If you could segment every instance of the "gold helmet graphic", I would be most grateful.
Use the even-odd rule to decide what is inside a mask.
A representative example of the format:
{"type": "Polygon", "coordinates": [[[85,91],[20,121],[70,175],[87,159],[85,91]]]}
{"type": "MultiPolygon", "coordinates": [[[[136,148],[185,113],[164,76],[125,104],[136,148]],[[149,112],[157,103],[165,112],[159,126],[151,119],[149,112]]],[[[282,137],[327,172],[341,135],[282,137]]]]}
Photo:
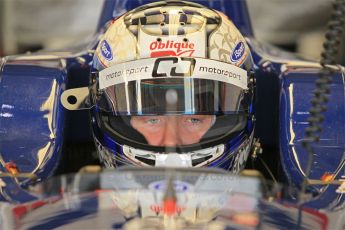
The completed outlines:
{"type": "Polygon", "coordinates": [[[100,69],[109,67],[118,63],[144,58],[164,56],[182,56],[199,57],[212,59],[230,63],[237,66],[241,66],[247,60],[249,53],[249,49],[244,38],[239,31],[226,15],[194,3],[179,1],[171,2],[158,2],[146,5],[135,9],[118,18],[111,22],[107,30],[101,39],[100,43],[96,50],[95,58],[99,65],[100,69]]]}

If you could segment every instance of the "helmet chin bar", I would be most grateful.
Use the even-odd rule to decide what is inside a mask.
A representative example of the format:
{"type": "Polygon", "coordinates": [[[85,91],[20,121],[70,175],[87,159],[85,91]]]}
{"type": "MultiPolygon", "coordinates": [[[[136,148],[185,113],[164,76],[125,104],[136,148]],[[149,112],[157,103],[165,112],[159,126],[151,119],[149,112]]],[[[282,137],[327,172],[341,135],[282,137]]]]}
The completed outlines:
{"type": "Polygon", "coordinates": [[[225,145],[221,144],[213,147],[195,151],[183,153],[160,153],[146,150],[136,149],[126,145],[121,145],[122,153],[116,153],[108,149],[108,147],[104,146],[95,138],[94,138],[100,158],[100,160],[106,168],[114,168],[123,165],[132,165],[144,167],[153,167],[157,166],[164,167],[200,167],[213,164],[213,167],[218,167],[232,157],[233,164],[228,170],[235,174],[239,173],[244,168],[249,155],[252,150],[253,138],[253,130],[250,135],[251,136],[246,137],[236,149],[230,152],[226,153],[227,157],[223,158],[222,157],[225,151],[225,145]]]}
{"type": "Polygon", "coordinates": [[[221,144],[214,147],[204,149],[185,153],[159,153],[145,150],[137,149],[131,147],[126,145],[123,146],[123,152],[128,159],[139,165],[153,166],[176,167],[200,167],[205,165],[213,161],[222,155],[224,151],[225,147],[223,144],[221,144]]]}

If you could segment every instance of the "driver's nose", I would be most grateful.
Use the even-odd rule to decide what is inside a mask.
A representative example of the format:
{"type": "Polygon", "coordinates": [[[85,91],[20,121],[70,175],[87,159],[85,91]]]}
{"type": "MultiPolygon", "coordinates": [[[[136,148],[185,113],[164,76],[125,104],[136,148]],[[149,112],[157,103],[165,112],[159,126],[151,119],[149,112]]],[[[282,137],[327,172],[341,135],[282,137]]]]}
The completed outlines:
{"type": "Polygon", "coordinates": [[[176,121],[171,120],[169,121],[168,121],[165,132],[164,131],[164,136],[163,143],[164,141],[164,146],[177,146],[178,142],[178,138],[176,126],[176,121]]]}

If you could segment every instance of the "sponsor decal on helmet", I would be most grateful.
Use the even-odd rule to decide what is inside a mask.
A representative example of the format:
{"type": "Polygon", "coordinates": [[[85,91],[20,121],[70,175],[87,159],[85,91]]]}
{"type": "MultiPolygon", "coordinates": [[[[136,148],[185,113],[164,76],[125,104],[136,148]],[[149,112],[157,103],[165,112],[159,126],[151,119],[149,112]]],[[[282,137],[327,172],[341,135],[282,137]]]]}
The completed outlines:
{"type": "Polygon", "coordinates": [[[238,147],[238,151],[236,153],[233,165],[232,173],[238,174],[242,169],[243,170],[246,164],[249,154],[250,153],[253,139],[253,136],[254,132],[252,132],[249,138],[245,141],[238,147]]]}
{"type": "Polygon", "coordinates": [[[186,41],[176,41],[172,40],[160,41],[155,41],[151,42],[149,47],[151,52],[150,56],[152,57],[171,56],[182,56],[180,55],[187,56],[192,56],[195,50],[195,46],[194,43],[186,41]]]}
{"type": "Polygon", "coordinates": [[[140,57],[144,58],[153,57],[173,56],[196,57],[206,57],[206,46],[207,48],[206,39],[206,30],[202,29],[199,31],[183,35],[179,35],[165,36],[157,34],[151,33],[147,33],[141,29],[139,29],[138,36],[138,43],[139,47],[140,57]]]}
{"type": "Polygon", "coordinates": [[[101,53],[104,58],[109,61],[111,61],[113,58],[112,52],[110,46],[106,40],[103,40],[101,43],[101,53]]]}
{"type": "Polygon", "coordinates": [[[241,60],[245,53],[245,46],[244,42],[240,41],[241,42],[238,42],[233,50],[231,57],[230,55],[230,60],[233,62],[237,62],[241,60]]]}
{"type": "Polygon", "coordinates": [[[174,77],[181,78],[186,77],[200,79],[206,79],[228,83],[239,87],[243,89],[247,89],[247,72],[244,70],[232,64],[208,59],[184,57],[162,57],[160,58],[151,58],[138,60],[114,65],[99,72],[99,88],[103,89],[113,85],[121,84],[125,82],[140,80],[144,80],[156,78],[174,77]]]}

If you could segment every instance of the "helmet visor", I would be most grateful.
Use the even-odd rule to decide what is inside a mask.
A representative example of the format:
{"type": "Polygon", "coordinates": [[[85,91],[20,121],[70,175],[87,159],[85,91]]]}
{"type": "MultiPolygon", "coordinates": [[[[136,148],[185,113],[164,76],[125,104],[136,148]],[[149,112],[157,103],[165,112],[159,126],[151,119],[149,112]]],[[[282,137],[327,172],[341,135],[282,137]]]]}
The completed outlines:
{"type": "Polygon", "coordinates": [[[178,148],[195,147],[202,148],[214,145],[225,137],[244,129],[246,125],[249,103],[247,99],[247,71],[227,63],[199,58],[173,57],[165,57],[163,58],[152,58],[119,64],[99,72],[99,88],[97,94],[93,94],[98,110],[101,115],[101,124],[109,133],[115,135],[117,140],[134,147],[145,149],[145,147],[164,147],[164,153],[169,149],[176,152],[178,148]]]}
{"type": "Polygon", "coordinates": [[[227,63],[199,58],[175,57],[166,57],[162,58],[153,58],[140,60],[119,64],[103,70],[99,74],[99,87],[96,99],[96,104],[101,111],[113,113],[115,115],[155,115],[178,114],[208,114],[212,115],[225,114],[232,114],[245,111],[249,108],[244,102],[245,93],[247,88],[247,72],[240,68],[227,63]]]}

